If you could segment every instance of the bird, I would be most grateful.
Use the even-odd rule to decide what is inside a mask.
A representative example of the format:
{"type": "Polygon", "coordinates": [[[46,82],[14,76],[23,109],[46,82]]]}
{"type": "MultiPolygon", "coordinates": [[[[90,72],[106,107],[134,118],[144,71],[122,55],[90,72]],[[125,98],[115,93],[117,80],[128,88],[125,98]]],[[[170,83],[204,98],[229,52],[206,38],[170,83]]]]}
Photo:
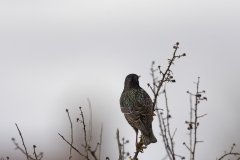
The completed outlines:
{"type": "Polygon", "coordinates": [[[154,114],[153,111],[153,105],[152,100],[146,91],[140,87],[139,82],[139,78],[141,77],[135,74],[130,74],[126,76],[124,84],[124,88],[120,98],[120,105],[121,111],[124,115],[127,121],[132,127],[135,130],[136,134],[136,142],[135,144],[137,148],[139,147],[138,138],[138,130],[142,131],[141,132],[142,143],[146,146],[150,144],[151,143],[156,143],[157,141],[156,137],[154,135],[152,128],[152,123],[154,114]]]}

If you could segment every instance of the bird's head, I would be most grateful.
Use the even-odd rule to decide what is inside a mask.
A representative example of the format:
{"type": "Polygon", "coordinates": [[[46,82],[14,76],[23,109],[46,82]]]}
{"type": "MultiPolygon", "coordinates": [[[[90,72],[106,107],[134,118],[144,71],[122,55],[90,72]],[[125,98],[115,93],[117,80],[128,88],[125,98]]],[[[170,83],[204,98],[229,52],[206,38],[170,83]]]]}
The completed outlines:
{"type": "Polygon", "coordinates": [[[125,79],[124,89],[125,88],[140,88],[139,84],[139,80],[138,80],[140,76],[135,74],[129,74],[125,79]]]}

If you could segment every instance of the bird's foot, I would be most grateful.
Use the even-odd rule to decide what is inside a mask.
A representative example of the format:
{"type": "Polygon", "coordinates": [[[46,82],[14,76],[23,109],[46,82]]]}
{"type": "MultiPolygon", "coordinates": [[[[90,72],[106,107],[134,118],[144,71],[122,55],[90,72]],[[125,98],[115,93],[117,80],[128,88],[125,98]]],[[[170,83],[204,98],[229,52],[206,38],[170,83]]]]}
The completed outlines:
{"type": "Polygon", "coordinates": [[[140,143],[136,143],[136,150],[139,152],[143,153],[143,149],[144,149],[148,148],[144,145],[143,144],[142,142],[138,142],[140,143]]]}

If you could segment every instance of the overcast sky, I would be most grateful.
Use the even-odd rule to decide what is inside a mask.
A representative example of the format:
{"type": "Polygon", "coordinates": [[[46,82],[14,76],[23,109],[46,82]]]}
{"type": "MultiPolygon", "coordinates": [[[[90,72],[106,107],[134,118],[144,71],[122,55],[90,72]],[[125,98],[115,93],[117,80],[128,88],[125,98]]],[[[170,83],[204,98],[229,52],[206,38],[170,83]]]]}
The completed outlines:
{"type": "MultiPolygon", "coordinates": [[[[60,133],[70,140],[70,126],[65,109],[68,108],[74,125],[74,145],[80,149],[83,142],[83,133],[81,124],[75,122],[79,114],[79,106],[82,106],[87,122],[89,115],[87,98],[91,99],[93,112],[93,148],[99,140],[101,122],[104,125],[101,159],[109,156],[111,160],[118,158],[116,135],[116,129],[119,128],[121,136],[131,141],[126,146],[126,150],[133,156],[135,134],[134,130],[129,126],[119,108],[119,100],[123,87],[125,77],[132,72],[141,75],[140,85],[152,96],[147,84],[152,81],[149,72],[150,67],[153,60],[164,69],[168,66],[167,59],[171,58],[173,51],[172,47],[176,42],[180,42],[180,47],[177,54],[187,53],[185,58],[177,59],[172,69],[176,83],[167,84],[170,112],[173,117],[170,121],[172,132],[177,128],[175,137],[176,153],[189,158],[188,150],[181,143],[189,141],[187,126],[184,122],[189,119],[189,96],[186,91],[195,92],[197,77],[200,77],[200,90],[205,90],[208,101],[200,104],[199,113],[208,115],[200,120],[198,139],[205,142],[197,145],[196,155],[198,159],[215,159],[230,149],[233,142],[238,146],[233,150],[240,152],[240,129],[239,125],[240,101],[240,74],[239,51],[238,47],[240,43],[240,1],[209,1],[205,0],[197,1],[178,0],[172,1],[153,1],[131,0],[111,1],[107,0],[95,1],[10,1],[0,1],[0,107],[0,158],[8,156],[12,159],[17,159],[21,160],[26,158],[19,150],[15,151],[11,138],[15,137],[20,146],[22,142],[15,126],[16,122],[21,130],[29,153],[33,154],[32,145],[37,145],[37,151],[44,152],[44,160],[51,160],[67,159],[69,152],[69,146],[57,135],[60,133]]],[[[157,117],[154,116],[153,129],[158,141],[156,144],[150,144],[145,153],[139,155],[139,159],[161,159],[166,155],[158,125],[157,117]]],[[[164,99],[161,95],[159,101],[160,108],[164,108],[164,99]]],[[[74,153],[73,160],[80,158],[74,153]]]]}

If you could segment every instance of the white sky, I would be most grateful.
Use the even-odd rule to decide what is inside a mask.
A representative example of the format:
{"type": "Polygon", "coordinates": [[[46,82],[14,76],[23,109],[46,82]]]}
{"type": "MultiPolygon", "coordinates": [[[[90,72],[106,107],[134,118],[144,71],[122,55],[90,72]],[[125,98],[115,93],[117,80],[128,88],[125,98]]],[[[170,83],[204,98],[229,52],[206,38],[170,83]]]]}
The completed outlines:
{"type": "MultiPolygon", "coordinates": [[[[230,149],[232,143],[236,143],[238,147],[233,150],[240,152],[239,103],[240,87],[238,83],[240,79],[239,47],[240,41],[240,18],[239,1],[185,1],[152,1],[127,0],[115,1],[26,1],[0,1],[0,106],[0,158],[8,156],[12,159],[26,159],[19,151],[15,151],[11,138],[15,137],[20,145],[21,141],[14,123],[19,125],[30,153],[32,153],[32,144],[37,145],[37,151],[44,151],[44,159],[66,159],[70,148],[58,135],[59,132],[69,139],[70,127],[65,109],[68,108],[74,122],[75,145],[80,147],[83,142],[82,127],[74,121],[80,114],[78,107],[82,106],[87,119],[88,111],[87,97],[92,101],[93,117],[94,144],[99,141],[100,125],[104,123],[103,138],[102,159],[108,156],[112,159],[118,159],[118,154],[116,136],[116,129],[120,128],[120,135],[130,140],[125,149],[133,155],[135,132],[128,124],[119,109],[119,100],[123,87],[125,76],[131,73],[141,74],[140,85],[151,95],[150,89],[146,86],[151,80],[149,70],[152,60],[165,69],[167,65],[167,59],[171,58],[173,51],[172,47],[175,42],[180,41],[180,47],[178,54],[186,53],[187,56],[176,61],[172,69],[177,83],[167,85],[169,103],[172,117],[171,122],[172,133],[178,127],[175,137],[176,147],[176,153],[189,158],[188,150],[181,144],[184,140],[188,144],[187,127],[184,122],[189,119],[189,97],[186,93],[187,89],[195,93],[195,82],[200,75],[200,88],[205,90],[208,101],[200,104],[199,114],[209,114],[200,120],[198,139],[205,142],[197,145],[197,159],[215,159],[230,149]]],[[[153,124],[158,143],[150,145],[144,154],[140,154],[139,159],[161,159],[166,155],[159,132],[157,116],[153,124]]],[[[160,104],[164,104],[163,95],[160,99],[160,104]]],[[[78,158],[75,153],[74,160],[78,158]]]]}

